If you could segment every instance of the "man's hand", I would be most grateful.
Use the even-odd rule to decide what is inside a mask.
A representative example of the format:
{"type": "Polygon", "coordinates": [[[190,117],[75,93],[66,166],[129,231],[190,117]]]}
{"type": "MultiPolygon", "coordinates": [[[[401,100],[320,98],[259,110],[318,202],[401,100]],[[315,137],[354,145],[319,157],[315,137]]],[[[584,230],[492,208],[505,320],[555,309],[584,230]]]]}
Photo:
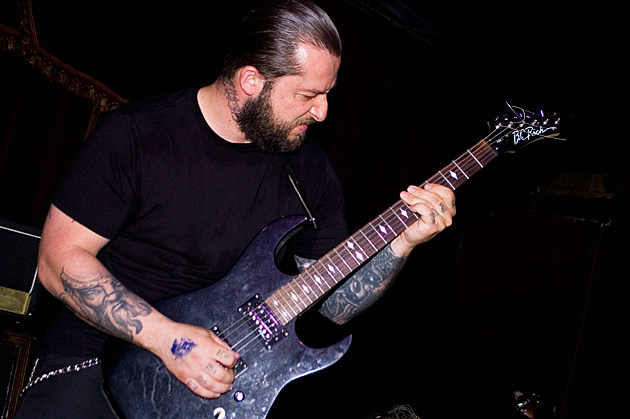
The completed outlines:
{"type": "Polygon", "coordinates": [[[167,336],[154,352],[159,356],[164,364],[173,375],[187,386],[193,393],[206,398],[216,398],[231,389],[234,378],[233,368],[237,362],[239,355],[230,349],[228,345],[211,332],[203,328],[179,323],[174,323],[165,330],[167,336]]]}
{"type": "Polygon", "coordinates": [[[456,212],[455,203],[455,197],[451,189],[437,184],[428,184],[423,187],[413,186],[409,186],[406,191],[401,192],[400,196],[403,201],[408,204],[411,210],[418,214],[421,218],[410,226],[392,242],[392,249],[397,257],[407,256],[415,246],[430,240],[440,232],[452,224],[452,219],[456,212]]]}

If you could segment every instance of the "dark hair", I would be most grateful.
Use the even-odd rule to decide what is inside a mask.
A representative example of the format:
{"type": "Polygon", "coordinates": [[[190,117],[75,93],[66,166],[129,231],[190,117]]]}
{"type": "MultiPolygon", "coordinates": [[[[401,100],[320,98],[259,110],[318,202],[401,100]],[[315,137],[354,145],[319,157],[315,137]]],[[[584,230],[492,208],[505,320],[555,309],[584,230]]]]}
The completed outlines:
{"type": "Polygon", "coordinates": [[[335,56],[341,57],[341,41],[336,28],[326,12],[309,0],[271,0],[251,12],[234,31],[234,36],[228,41],[232,44],[225,59],[223,69],[220,77],[225,80],[230,79],[238,69],[248,65],[254,66],[267,80],[273,80],[281,76],[300,74],[302,69],[296,59],[296,51],[300,43],[310,44],[327,51],[335,56]]]}

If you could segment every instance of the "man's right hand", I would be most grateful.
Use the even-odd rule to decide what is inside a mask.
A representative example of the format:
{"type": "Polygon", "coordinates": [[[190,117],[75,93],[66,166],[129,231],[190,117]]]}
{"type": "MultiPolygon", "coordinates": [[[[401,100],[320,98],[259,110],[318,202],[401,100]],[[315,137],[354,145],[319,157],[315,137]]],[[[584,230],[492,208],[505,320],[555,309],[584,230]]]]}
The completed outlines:
{"type": "Polygon", "coordinates": [[[165,330],[164,338],[160,339],[159,347],[152,350],[159,357],[170,372],[194,393],[204,398],[216,398],[231,389],[234,378],[234,368],[239,357],[237,353],[231,350],[229,346],[210,331],[200,327],[178,323],[174,323],[165,330]]]}

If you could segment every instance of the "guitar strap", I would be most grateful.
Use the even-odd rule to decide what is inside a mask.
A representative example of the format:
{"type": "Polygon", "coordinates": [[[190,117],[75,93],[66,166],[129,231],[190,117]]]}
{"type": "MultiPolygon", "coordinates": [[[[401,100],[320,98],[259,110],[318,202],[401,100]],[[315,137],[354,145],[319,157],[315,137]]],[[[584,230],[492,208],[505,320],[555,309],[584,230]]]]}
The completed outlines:
{"type": "Polygon", "coordinates": [[[289,180],[300,202],[308,217],[308,221],[311,223],[314,229],[318,229],[314,218],[308,206],[306,193],[305,189],[303,185],[295,174],[290,163],[289,157],[285,154],[283,155],[285,162],[285,167],[287,171],[289,180]]]}

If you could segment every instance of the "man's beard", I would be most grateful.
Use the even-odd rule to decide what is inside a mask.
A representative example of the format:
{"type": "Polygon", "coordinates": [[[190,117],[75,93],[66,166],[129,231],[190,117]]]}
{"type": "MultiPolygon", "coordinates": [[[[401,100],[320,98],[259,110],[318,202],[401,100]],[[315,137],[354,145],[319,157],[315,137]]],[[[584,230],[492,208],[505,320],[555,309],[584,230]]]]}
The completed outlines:
{"type": "Polygon", "coordinates": [[[274,115],[270,100],[270,95],[272,88],[267,82],[265,86],[257,98],[250,99],[239,109],[235,113],[235,118],[240,130],[244,133],[245,137],[249,140],[261,150],[266,152],[275,153],[282,153],[295,151],[303,144],[305,137],[305,132],[300,132],[295,138],[289,138],[290,132],[297,126],[301,124],[308,125],[316,121],[311,117],[307,116],[293,123],[287,123],[280,120],[274,115]]]}

